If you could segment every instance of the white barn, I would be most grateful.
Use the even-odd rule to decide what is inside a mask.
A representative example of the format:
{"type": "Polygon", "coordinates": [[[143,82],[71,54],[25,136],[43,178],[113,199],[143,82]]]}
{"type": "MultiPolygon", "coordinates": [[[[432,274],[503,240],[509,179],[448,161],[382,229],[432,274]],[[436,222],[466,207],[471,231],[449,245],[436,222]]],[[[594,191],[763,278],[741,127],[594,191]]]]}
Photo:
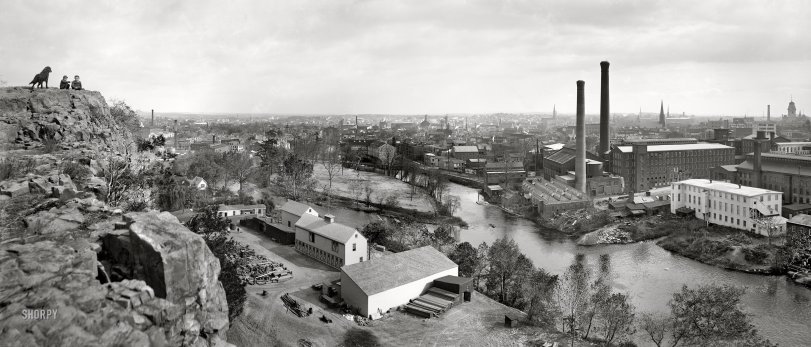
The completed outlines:
{"type": "Polygon", "coordinates": [[[319,217],[319,213],[309,206],[292,200],[289,200],[279,209],[280,213],[282,228],[284,231],[293,232],[295,231],[295,225],[304,214],[313,215],[311,216],[319,217]]]}
{"type": "Polygon", "coordinates": [[[379,318],[386,312],[395,307],[407,304],[410,300],[418,297],[431,287],[434,280],[446,276],[458,276],[458,266],[439,251],[431,246],[425,246],[420,248],[372,259],[368,261],[341,267],[341,295],[346,304],[358,311],[360,315],[374,319],[379,318]]]}
{"type": "Polygon", "coordinates": [[[305,213],[295,224],[295,249],[299,252],[336,269],[342,266],[363,262],[369,259],[369,252],[366,238],[354,228],[335,222],[333,215],[325,215],[321,218],[305,213]]]}

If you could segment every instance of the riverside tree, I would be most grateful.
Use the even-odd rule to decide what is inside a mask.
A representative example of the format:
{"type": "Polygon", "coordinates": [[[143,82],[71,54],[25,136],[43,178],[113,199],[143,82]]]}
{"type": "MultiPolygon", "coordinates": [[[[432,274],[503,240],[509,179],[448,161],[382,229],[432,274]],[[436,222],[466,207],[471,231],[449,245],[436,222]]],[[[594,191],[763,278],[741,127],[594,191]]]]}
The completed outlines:
{"type": "Polygon", "coordinates": [[[741,296],[745,293],[744,289],[730,286],[704,285],[694,288],[688,288],[685,284],[680,292],[674,293],[673,297],[669,303],[673,320],[672,329],[673,342],[672,346],[682,345],[697,346],[715,346],[723,344],[730,344],[738,346],[776,346],[767,340],[760,337],[747,316],[740,308],[741,296]]]}

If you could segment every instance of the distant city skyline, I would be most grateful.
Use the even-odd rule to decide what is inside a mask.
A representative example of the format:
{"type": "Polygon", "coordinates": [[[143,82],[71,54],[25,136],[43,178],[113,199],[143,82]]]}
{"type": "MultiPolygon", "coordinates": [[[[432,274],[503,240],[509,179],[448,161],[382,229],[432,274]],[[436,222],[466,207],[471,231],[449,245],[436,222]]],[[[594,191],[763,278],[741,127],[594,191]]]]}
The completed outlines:
{"type": "Polygon", "coordinates": [[[773,118],[785,114],[791,97],[804,114],[811,109],[811,1],[628,1],[240,1],[227,4],[211,1],[63,1],[6,1],[0,14],[0,30],[9,34],[0,36],[0,79],[11,85],[24,85],[46,65],[54,68],[48,84],[56,86],[63,75],[81,75],[86,89],[101,91],[105,96],[124,100],[137,110],[182,113],[349,114],[417,114],[550,113],[554,104],[561,115],[575,113],[575,80],[586,80],[586,113],[599,113],[599,61],[611,61],[611,113],[657,113],[662,99],[673,115],[687,114],[761,117],[770,103],[773,118]]]}

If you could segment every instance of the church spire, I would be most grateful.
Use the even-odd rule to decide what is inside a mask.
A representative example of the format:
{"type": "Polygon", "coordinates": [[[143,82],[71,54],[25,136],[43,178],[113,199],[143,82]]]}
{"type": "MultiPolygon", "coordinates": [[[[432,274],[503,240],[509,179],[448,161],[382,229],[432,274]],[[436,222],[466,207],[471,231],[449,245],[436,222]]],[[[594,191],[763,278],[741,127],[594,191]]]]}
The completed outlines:
{"type": "Polygon", "coordinates": [[[666,123],[664,110],[663,103],[663,99],[660,104],[660,108],[659,121],[661,127],[665,127],[666,123]]]}

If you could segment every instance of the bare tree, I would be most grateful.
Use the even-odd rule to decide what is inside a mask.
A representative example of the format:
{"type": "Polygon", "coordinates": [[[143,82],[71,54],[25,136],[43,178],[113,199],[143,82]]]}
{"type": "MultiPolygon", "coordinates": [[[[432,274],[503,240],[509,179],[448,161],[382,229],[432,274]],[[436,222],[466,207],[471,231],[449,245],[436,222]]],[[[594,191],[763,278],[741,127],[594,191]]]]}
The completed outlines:
{"type": "Polygon", "coordinates": [[[395,147],[391,145],[387,144],[382,144],[378,149],[378,157],[383,165],[386,167],[386,175],[391,175],[391,168],[397,156],[397,152],[395,147]]]}
{"type": "Polygon", "coordinates": [[[643,330],[657,347],[661,347],[664,339],[672,324],[672,319],[664,314],[645,313],[642,314],[639,327],[643,330]]]}
{"type": "Polygon", "coordinates": [[[332,183],[334,177],[342,167],[341,166],[341,159],[338,151],[336,147],[332,145],[329,145],[324,147],[324,153],[322,154],[322,158],[321,163],[325,170],[327,174],[328,178],[328,185],[327,194],[329,195],[332,190],[332,183]]]}
{"type": "Polygon", "coordinates": [[[369,180],[363,180],[363,193],[365,197],[365,202],[368,208],[369,205],[370,207],[371,201],[371,196],[373,192],[373,189],[369,180]]]}
{"type": "Polygon", "coordinates": [[[569,267],[558,282],[555,292],[556,301],[562,314],[562,332],[567,333],[571,336],[571,345],[573,346],[578,330],[577,321],[581,314],[589,299],[589,284],[590,270],[580,262],[576,260],[569,267]]]}
{"type": "Polygon", "coordinates": [[[255,171],[254,167],[254,163],[251,157],[246,153],[229,153],[225,158],[226,165],[225,167],[239,184],[239,191],[242,192],[244,183],[248,181],[253,175],[255,171]]]}
{"type": "Polygon", "coordinates": [[[635,312],[635,308],[629,301],[628,295],[619,293],[609,295],[596,311],[597,313],[596,318],[599,324],[598,332],[602,332],[602,339],[605,343],[609,347],[615,339],[621,341],[635,333],[634,324],[635,312]]]}
{"type": "Polygon", "coordinates": [[[364,187],[363,184],[363,180],[359,179],[352,179],[349,184],[349,189],[356,203],[358,202],[363,194],[364,187]]]}

